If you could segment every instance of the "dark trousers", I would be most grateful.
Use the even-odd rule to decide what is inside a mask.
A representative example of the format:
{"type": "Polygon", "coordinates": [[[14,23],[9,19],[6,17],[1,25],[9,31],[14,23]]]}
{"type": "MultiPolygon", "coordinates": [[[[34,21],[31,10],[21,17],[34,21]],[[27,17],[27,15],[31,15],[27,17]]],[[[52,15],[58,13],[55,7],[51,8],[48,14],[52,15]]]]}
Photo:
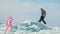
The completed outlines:
{"type": "Polygon", "coordinates": [[[39,22],[43,21],[44,24],[46,24],[45,19],[44,21],[44,16],[41,16],[39,22]]]}

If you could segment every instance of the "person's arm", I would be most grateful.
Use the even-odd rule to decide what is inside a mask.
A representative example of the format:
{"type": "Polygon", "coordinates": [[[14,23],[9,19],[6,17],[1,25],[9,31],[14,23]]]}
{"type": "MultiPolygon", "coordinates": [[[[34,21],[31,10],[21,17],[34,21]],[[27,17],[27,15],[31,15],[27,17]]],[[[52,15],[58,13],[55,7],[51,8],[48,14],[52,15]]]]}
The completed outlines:
{"type": "Polygon", "coordinates": [[[46,11],[44,10],[43,9],[44,13],[44,17],[46,17],[46,11]]]}

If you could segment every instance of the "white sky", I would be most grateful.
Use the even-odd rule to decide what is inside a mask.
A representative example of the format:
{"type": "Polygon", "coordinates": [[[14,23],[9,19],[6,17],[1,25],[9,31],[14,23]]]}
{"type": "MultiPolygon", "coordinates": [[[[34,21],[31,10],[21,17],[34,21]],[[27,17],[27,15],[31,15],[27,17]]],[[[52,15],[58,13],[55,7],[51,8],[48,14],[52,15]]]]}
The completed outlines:
{"type": "Polygon", "coordinates": [[[45,21],[46,21],[48,25],[55,26],[60,26],[60,6],[59,2],[60,4],[59,0],[45,0],[47,1],[43,0],[0,0],[0,22],[6,23],[6,21],[8,17],[9,16],[13,16],[14,21],[12,22],[14,23],[18,23],[18,24],[22,22],[24,20],[37,20],[38,21],[40,17],[40,8],[43,7],[46,11],[47,15],[45,19],[45,21]]]}

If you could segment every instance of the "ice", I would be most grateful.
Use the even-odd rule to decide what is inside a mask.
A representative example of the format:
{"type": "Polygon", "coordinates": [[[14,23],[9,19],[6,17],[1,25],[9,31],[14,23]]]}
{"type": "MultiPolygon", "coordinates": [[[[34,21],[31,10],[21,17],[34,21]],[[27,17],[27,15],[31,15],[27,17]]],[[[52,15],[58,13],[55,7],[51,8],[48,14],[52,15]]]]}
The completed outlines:
{"type": "Polygon", "coordinates": [[[4,24],[0,24],[0,34],[56,34],[60,34],[60,27],[52,27],[44,24],[40,22],[34,21],[25,20],[25,21],[20,24],[21,25],[15,24],[13,24],[13,28],[12,31],[9,30],[5,33],[5,31],[4,31],[6,27],[6,25],[4,24]]]}

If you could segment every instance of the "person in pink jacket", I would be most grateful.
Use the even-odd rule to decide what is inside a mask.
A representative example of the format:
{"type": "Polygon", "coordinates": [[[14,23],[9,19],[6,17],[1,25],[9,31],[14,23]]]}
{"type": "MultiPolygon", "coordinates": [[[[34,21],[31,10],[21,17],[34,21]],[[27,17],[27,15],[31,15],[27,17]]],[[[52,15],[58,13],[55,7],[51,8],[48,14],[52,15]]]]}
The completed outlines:
{"type": "Polygon", "coordinates": [[[12,30],[12,20],[13,20],[11,16],[9,16],[7,20],[6,27],[5,33],[6,32],[7,32],[8,29],[12,30]]]}

